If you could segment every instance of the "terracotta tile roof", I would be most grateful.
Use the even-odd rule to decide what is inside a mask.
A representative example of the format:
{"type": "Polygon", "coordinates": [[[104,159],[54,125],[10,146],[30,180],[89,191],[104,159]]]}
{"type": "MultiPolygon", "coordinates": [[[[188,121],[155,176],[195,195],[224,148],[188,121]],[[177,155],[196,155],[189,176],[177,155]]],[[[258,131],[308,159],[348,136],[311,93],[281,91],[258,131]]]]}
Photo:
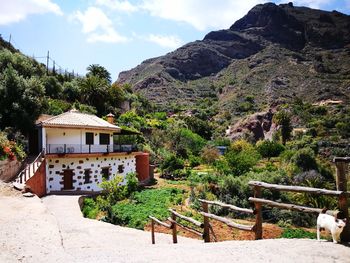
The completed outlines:
{"type": "Polygon", "coordinates": [[[37,125],[47,127],[53,127],[76,128],[99,129],[114,131],[120,133],[121,128],[106,121],[94,115],[90,114],[82,113],[76,110],[72,110],[61,114],[42,121],[37,125]]]}

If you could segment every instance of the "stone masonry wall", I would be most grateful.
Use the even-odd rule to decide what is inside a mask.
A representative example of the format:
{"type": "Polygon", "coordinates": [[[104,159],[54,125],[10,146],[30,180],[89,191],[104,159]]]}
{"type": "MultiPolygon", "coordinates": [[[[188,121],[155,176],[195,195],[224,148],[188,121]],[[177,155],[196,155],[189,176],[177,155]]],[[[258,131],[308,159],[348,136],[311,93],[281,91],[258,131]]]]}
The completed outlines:
{"type": "Polygon", "coordinates": [[[71,157],[65,158],[47,158],[47,171],[46,175],[47,181],[47,193],[54,191],[63,191],[63,170],[73,170],[73,189],[64,191],[99,191],[102,189],[98,186],[102,181],[102,168],[109,168],[109,179],[112,179],[115,175],[119,175],[125,177],[128,173],[136,171],[136,160],[134,155],[129,155],[110,156],[90,157],[81,157],[75,158],[71,157]],[[85,183],[85,170],[90,168],[90,178],[89,183],[85,183]]]}

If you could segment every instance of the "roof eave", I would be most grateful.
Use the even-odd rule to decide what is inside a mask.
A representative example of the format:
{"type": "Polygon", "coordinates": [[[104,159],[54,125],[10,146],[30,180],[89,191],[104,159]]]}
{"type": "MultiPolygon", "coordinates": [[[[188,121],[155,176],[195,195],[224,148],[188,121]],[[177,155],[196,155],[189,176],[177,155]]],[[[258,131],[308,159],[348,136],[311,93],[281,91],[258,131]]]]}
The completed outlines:
{"type": "Polygon", "coordinates": [[[116,126],[115,128],[113,127],[108,127],[94,126],[72,125],[54,124],[50,124],[40,123],[36,126],[47,128],[62,128],[79,129],[98,130],[102,130],[116,132],[121,132],[121,128],[116,126]]]}

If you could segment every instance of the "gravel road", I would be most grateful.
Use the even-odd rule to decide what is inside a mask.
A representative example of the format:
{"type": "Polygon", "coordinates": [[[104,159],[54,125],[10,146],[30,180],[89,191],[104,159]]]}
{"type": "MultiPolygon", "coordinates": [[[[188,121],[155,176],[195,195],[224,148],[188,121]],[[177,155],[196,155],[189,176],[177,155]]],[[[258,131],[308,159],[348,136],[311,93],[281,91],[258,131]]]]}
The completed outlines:
{"type": "Polygon", "coordinates": [[[313,262],[317,263],[330,262],[350,262],[350,248],[343,245],[337,245],[330,242],[318,242],[314,240],[293,240],[283,239],[252,241],[234,241],[204,244],[200,241],[180,237],[177,244],[171,244],[171,236],[163,234],[156,234],[156,245],[151,245],[151,238],[150,233],[83,218],[80,211],[77,196],[50,196],[40,199],[36,197],[26,198],[19,196],[4,196],[0,195],[0,262],[93,262],[222,262],[313,262]]]}

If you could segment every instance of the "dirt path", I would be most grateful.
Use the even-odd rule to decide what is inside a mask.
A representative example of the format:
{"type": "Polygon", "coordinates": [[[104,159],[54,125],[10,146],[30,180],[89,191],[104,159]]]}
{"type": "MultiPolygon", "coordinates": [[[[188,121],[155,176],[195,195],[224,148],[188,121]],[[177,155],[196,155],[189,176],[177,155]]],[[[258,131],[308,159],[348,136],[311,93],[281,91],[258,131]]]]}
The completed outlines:
{"type": "Polygon", "coordinates": [[[25,198],[17,196],[5,197],[0,195],[0,262],[130,262],[265,262],[313,262],[317,263],[330,262],[350,262],[350,248],[342,245],[336,245],[330,242],[318,242],[314,240],[289,240],[285,239],[253,241],[233,241],[205,244],[200,241],[179,238],[179,244],[171,244],[171,236],[162,234],[156,234],[156,245],[150,245],[150,233],[133,229],[125,228],[93,220],[83,218],[80,212],[76,196],[49,196],[41,200],[37,198],[25,198]]]}

